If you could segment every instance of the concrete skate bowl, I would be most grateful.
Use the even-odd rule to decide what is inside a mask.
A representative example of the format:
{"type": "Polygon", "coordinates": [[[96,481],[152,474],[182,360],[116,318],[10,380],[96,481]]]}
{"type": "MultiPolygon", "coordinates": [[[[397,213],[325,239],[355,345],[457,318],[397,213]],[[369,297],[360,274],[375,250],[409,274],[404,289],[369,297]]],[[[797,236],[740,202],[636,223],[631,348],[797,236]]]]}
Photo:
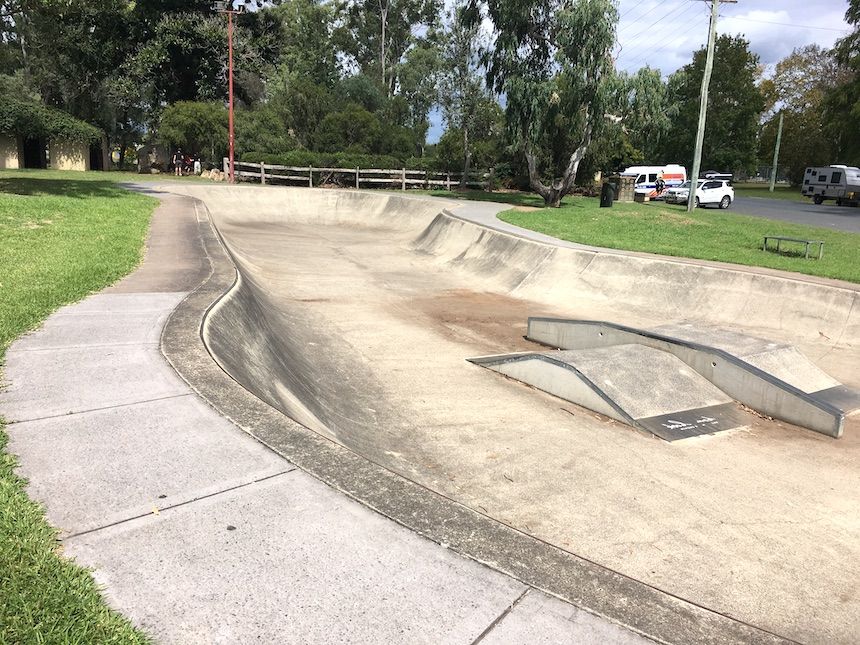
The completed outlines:
{"type": "Polygon", "coordinates": [[[806,642],[850,642],[860,627],[856,582],[860,557],[860,495],[855,484],[859,449],[856,418],[839,441],[761,417],[740,431],[670,444],[467,363],[468,356],[534,349],[523,337],[528,315],[609,320],[642,327],[701,321],[796,344],[820,367],[847,385],[860,386],[860,304],[854,287],[632,254],[542,244],[477,225],[459,216],[456,202],[386,194],[281,188],[219,187],[182,189],[205,203],[238,272],[236,285],[211,308],[204,325],[204,342],[223,369],[256,396],[307,427],[374,463],[485,516],[665,592],[775,634],[806,642]]]}

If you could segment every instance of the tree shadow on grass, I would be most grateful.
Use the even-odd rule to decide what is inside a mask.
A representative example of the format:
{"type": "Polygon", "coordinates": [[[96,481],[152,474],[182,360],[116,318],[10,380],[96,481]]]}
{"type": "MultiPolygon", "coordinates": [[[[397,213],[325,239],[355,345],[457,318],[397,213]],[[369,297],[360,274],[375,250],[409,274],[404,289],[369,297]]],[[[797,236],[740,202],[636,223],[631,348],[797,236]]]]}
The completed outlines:
{"type": "Polygon", "coordinates": [[[6,177],[0,179],[0,193],[30,196],[58,196],[84,199],[93,197],[112,198],[121,198],[128,193],[116,183],[111,181],[89,180],[46,179],[26,177],[6,177]]]}
{"type": "MultiPolygon", "coordinates": [[[[774,248],[768,248],[765,252],[775,256],[780,257],[813,261],[818,261],[818,248],[817,245],[810,248],[808,257],[807,258],[805,249],[802,247],[798,249],[790,248],[780,248],[778,251],[774,248]]],[[[756,250],[762,250],[760,245],[756,245],[756,250]]]]}

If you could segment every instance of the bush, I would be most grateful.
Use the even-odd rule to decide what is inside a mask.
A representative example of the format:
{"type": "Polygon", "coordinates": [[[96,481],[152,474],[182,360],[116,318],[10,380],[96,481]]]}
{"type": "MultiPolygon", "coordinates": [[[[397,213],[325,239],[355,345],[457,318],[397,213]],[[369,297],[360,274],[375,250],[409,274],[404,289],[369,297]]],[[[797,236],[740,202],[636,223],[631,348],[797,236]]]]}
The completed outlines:
{"type": "Polygon", "coordinates": [[[93,143],[98,141],[102,134],[101,130],[58,109],[49,107],[30,100],[4,94],[0,96],[0,132],[24,137],[64,139],[81,143],[93,143]]]}
{"type": "Polygon", "coordinates": [[[227,148],[227,140],[228,134],[227,111],[222,104],[214,102],[210,103],[185,101],[181,101],[167,107],[162,115],[158,136],[160,142],[171,147],[181,147],[187,152],[200,154],[209,159],[218,159],[227,148]]]}
{"type": "Polygon", "coordinates": [[[241,161],[251,163],[261,163],[286,166],[324,168],[347,168],[398,169],[404,167],[398,159],[385,155],[376,155],[346,152],[336,153],[328,153],[303,150],[295,150],[281,154],[275,154],[252,152],[242,154],[241,161]]]}

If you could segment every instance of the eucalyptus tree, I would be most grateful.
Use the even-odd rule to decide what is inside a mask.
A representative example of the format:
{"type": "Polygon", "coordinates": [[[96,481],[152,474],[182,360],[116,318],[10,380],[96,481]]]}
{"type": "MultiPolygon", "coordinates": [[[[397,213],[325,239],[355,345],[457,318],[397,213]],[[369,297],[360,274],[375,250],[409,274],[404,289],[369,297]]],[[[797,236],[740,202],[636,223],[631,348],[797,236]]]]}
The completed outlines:
{"type": "Polygon", "coordinates": [[[423,146],[429,127],[429,112],[438,99],[437,90],[440,72],[443,62],[434,33],[433,38],[423,39],[407,52],[398,68],[398,98],[402,99],[406,107],[406,117],[401,124],[410,128],[414,133],[419,144],[420,150],[415,150],[423,156],[423,146]]]}
{"type": "Polygon", "coordinates": [[[486,47],[486,39],[482,36],[480,24],[474,20],[466,4],[456,4],[449,13],[448,26],[443,36],[443,70],[440,76],[438,99],[448,130],[455,131],[461,140],[463,174],[461,184],[467,182],[473,154],[474,145],[471,139],[477,129],[487,103],[493,101],[482,77],[480,61],[481,50],[486,47]]]}
{"type": "MultiPolygon", "coordinates": [[[[494,89],[507,97],[506,113],[511,136],[524,153],[527,162],[530,186],[551,206],[559,207],[561,199],[573,189],[577,170],[593,138],[603,127],[614,75],[612,52],[618,15],[615,2],[611,0],[486,0],[486,14],[492,21],[495,39],[487,57],[489,81],[494,89]]],[[[480,15],[476,9],[473,20],[480,15]]]]}
{"type": "Polygon", "coordinates": [[[335,9],[333,4],[319,0],[291,0],[270,11],[262,12],[274,15],[281,23],[279,36],[282,42],[282,48],[279,60],[280,66],[285,67],[289,73],[305,77],[315,83],[331,89],[339,78],[338,50],[332,38],[335,27],[335,9]]]}
{"type": "Polygon", "coordinates": [[[670,160],[657,159],[664,137],[670,132],[671,119],[677,112],[677,108],[667,102],[667,86],[662,80],[660,71],[646,66],[638,70],[634,75],[627,77],[622,102],[618,109],[622,119],[621,124],[633,147],[641,152],[643,161],[650,163],[669,163],[670,160]]]}
{"type": "Polygon", "coordinates": [[[336,40],[345,53],[352,57],[362,73],[377,79],[388,95],[393,96],[398,88],[398,70],[408,51],[422,40],[439,21],[442,4],[442,0],[346,0],[340,8],[341,24],[335,34],[336,40]]]}

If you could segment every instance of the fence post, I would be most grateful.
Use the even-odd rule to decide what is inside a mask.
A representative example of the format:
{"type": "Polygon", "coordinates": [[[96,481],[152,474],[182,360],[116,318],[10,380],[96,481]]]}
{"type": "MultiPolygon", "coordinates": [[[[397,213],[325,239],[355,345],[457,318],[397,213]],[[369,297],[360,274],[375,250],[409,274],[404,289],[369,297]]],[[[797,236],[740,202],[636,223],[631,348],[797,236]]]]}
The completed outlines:
{"type": "Polygon", "coordinates": [[[493,192],[494,178],[494,171],[495,171],[494,167],[490,167],[489,170],[486,190],[489,192],[493,192]]]}
{"type": "Polygon", "coordinates": [[[261,185],[265,185],[266,181],[265,170],[265,166],[263,162],[260,162],[260,167],[261,185]]]}
{"type": "Polygon", "coordinates": [[[429,174],[427,170],[425,170],[424,173],[425,174],[424,181],[425,179],[424,186],[425,190],[430,188],[429,187],[429,174]]]}
{"type": "Polygon", "coordinates": [[[450,193],[451,188],[451,184],[450,173],[449,171],[447,174],[446,172],[446,188],[450,193]]]}
{"type": "Polygon", "coordinates": [[[405,168],[402,168],[402,190],[405,191],[406,189],[406,172],[405,168]]]}
{"type": "Polygon", "coordinates": [[[313,188],[313,167],[309,165],[308,172],[309,172],[308,185],[311,188],[313,188]]]}
{"type": "Polygon", "coordinates": [[[359,187],[359,177],[360,169],[361,168],[357,167],[356,168],[355,174],[356,172],[355,181],[355,188],[358,189],[359,187]]]}
{"type": "Polygon", "coordinates": [[[229,173],[229,160],[226,156],[223,159],[223,173],[226,175],[230,174],[229,173]]]}

